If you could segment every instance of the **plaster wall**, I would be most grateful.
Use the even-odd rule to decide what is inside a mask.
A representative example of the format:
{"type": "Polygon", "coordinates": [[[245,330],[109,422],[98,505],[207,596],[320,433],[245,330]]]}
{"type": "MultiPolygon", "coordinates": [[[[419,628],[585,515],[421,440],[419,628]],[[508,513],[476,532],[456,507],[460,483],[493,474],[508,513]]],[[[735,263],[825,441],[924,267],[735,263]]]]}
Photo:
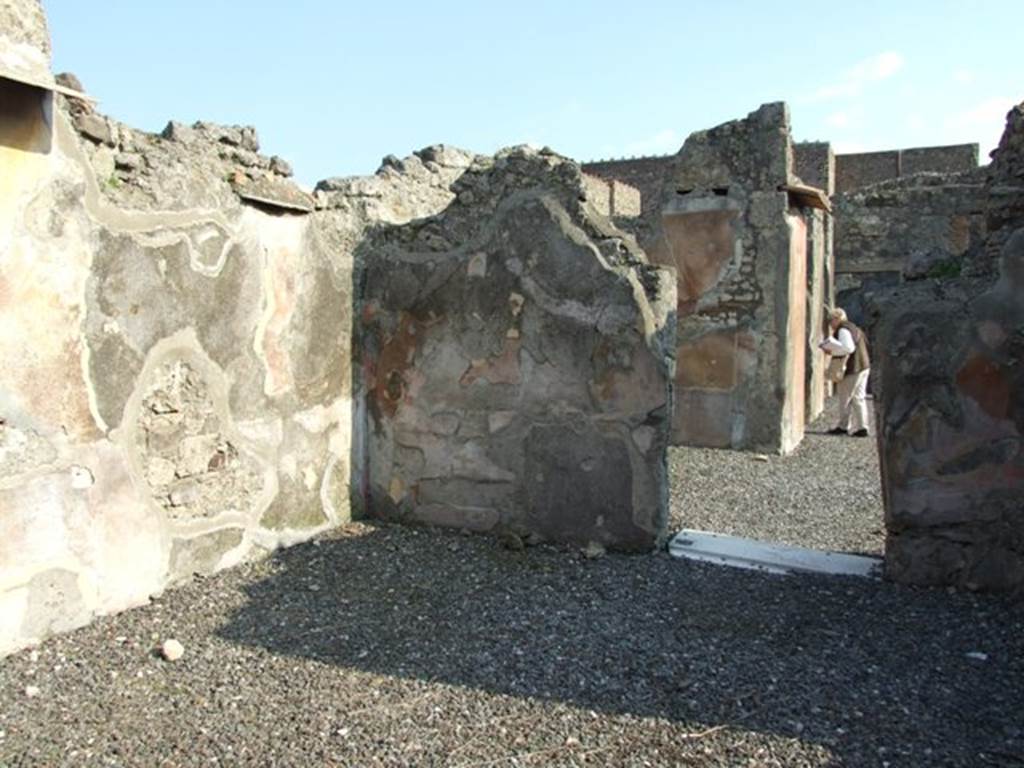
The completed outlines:
{"type": "Polygon", "coordinates": [[[783,104],[769,104],[741,119],[691,135],[666,172],[659,225],[645,246],[653,262],[677,268],[678,335],[676,395],[672,440],[676,444],[756,450],[787,453],[803,439],[805,391],[804,368],[807,339],[807,228],[801,211],[792,208],[784,186],[793,180],[793,150],[789,133],[788,113],[783,104]]]}
{"type": "Polygon", "coordinates": [[[886,527],[886,576],[911,584],[958,586],[974,590],[1021,590],[1024,586],[1024,373],[1020,364],[1024,350],[1024,104],[1009,112],[1006,127],[981,191],[986,234],[984,243],[956,262],[960,273],[929,278],[927,274],[871,297],[870,306],[878,345],[876,402],[886,527]]]}
{"type": "Polygon", "coordinates": [[[176,581],[217,570],[336,525],[349,517],[351,257],[325,249],[317,217],[245,205],[228,192],[233,204],[167,210],[122,208],[101,191],[83,139],[72,127],[66,110],[49,110],[50,93],[0,80],[5,95],[0,134],[0,355],[6,362],[0,378],[0,654],[88,621],[94,616],[138,605],[176,581]]]}
{"type": "Polygon", "coordinates": [[[463,175],[456,184],[457,200],[435,217],[380,231],[361,249],[365,289],[360,310],[363,394],[368,414],[363,492],[367,511],[380,517],[542,540],[598,545],[621,550],[649,550],[664,538],[667,515],[666,449],[670,414],[675,302],[673,273],[651,267],[640,252],[594,208],[580,202],[584,181],[575,163],[553,155],[516,148],[463,175]]]}

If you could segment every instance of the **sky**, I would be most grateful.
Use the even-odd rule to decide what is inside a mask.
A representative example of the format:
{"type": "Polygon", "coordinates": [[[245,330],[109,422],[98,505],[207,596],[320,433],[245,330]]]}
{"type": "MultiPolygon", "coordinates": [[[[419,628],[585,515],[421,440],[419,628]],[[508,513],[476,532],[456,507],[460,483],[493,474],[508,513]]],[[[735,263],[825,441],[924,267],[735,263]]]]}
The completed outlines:
{"type": "Polygon", "coordinates": [[[385,154],[403,156],[429,144],[444,143],[486,153],[514,144],[545,145],[580,161],[676,152],[690,132],[742,117],[768,101],[789,103],[795,140],[829,140],[838,153],[970,142],[979,142],[982,163],[998,142],[1007,110],[1024,99],[1024,58],[1020,56],[1024,11],[1022,0],[897,0],[839,3],[665,0],[506,2],[347,0],[164,0],[45,0],[54,51],[54,72],[73,71],[106,114],[143,130],[160,131],[169,119],[255,125],[265,154],[284,156],[306,186],[326,177],[373,173],[385,154]]]}

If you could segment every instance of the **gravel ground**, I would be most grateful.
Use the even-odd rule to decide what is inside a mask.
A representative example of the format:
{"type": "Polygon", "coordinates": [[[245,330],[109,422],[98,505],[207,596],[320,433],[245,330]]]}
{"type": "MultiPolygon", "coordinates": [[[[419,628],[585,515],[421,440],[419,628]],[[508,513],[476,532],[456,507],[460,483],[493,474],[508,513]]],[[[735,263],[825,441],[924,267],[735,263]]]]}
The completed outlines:
{"type": "Polygon", "coordinates": [[[1024,764],[1024,606],[1005,598],[909,589],[868,580],[773,576],[676,560],[663,554],[590,558],[554,546],[509,550],[495,540],[450,532],[355,523],[317,540],[169,592],[146,607],[113,616],[0,661],[0,766],[267,766],[540,766],[544,765],[673,766],[1010,766],[1024,764]],[[160,659],[152,649],[167,637],[180,640],[186,652],[176,663],[160,659]]]}
{"type": "Polygon", "coordinates": [[[835,397],[827,404],[825,414],[809,426],[804,440],[790,456],[764,455],[723,450],[692,448],[670,448],[669,455],[672,508],[670,514],[670,530],[692,528],[815,548],[881,556],[884,548],[883,507],[875,437],[857,438],[825,434],[838,421],[835,397]]]}

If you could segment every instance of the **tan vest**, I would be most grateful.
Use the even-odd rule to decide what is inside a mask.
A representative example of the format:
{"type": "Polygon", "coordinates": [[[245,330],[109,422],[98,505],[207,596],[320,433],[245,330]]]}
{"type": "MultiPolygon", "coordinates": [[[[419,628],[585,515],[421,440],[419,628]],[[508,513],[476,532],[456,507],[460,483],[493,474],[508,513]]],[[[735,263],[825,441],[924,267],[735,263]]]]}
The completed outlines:
{"type": "Polygon", "coordinates": [[[845,375],[857,374],[864,370],[870,368],[870,359],[864,334],[862,330],[849,321],[845,321],[840,324],[836,330],[836,336],[841,328],[845,328],[852,336],[855,346],[855,352],[847,357],[845,375]]]}

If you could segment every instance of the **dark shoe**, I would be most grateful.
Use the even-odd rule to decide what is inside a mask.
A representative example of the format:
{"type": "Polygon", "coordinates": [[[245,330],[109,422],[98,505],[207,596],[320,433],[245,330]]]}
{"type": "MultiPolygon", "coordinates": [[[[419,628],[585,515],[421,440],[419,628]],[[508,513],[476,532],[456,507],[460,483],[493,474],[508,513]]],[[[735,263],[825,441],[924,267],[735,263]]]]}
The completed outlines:
{"type": "Polygon", "coordinates": [[[846,429],[839,427],[835,427],[829,430],[828,430],[826,434],[835,435],[844,435],[848,432],[846,429]]]}
{"type": "Polygon", "coordinates": [[[868,437],[869,434],[867,429],[862,428],[854,432],[851,436],[856,437],[868,437]]]}

